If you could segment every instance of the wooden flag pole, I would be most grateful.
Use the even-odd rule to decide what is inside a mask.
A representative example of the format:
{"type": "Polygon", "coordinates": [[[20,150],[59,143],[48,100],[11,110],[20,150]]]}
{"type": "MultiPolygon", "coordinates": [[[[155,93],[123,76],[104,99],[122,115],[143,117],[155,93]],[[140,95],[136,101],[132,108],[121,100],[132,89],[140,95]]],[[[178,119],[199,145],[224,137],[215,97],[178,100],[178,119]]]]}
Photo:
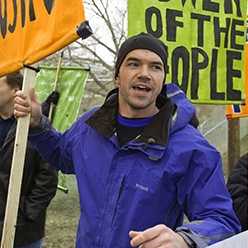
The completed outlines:
{"type": "MultiPolygon", "coordinates": [[[[53,91],[57,90],[58,84],[59,75],[61,67],[63,56],[63,52],[64,54],[63,50],[60,55],[57,67],[56,75],[55,78],[53,90],[55,90],[53,91]]],[[[49,119],[52,124],[52,116],[54,109],[54,105],[52,102],[50,105],[48,120],[49,119]]]]}
{"type": "MultiPolygon", "coordinates": [[[[58,88],[59,75],[61,68],[63,57],[64,51],[62,51],[60,55],[57,67],[55,78],[54,84],[53,91],[56,91],[58,88]]],[[[55,107],[56,106],[52,103],[51,102],[49,110],[49,114],[48,118],[51,123],[52,123],[53,119],[53,114],[55,107]]],[[[68,188],[63,186],[59,184],[58,184],[57,188],[67,194],[69,190],[68,189],[68,188]]],[[[61,172],[59,176],[60,180],[59,180],[60,182],[62,177],[62,180],[66,180],[63,178],[65,177],[61,172]]]]}
{"type": "MultiPolygon", "coordinates": [[[[2,238],[1,244],[1,248],[12,248],[14,244],[14,240],[19,203],[22,180],[25,158],[27,142],[28,133],[30,121],[30,114],[29,116],[17,119],[17,126],[13,157],[12,160],[12,164],[10,178],[9,182],[8,197],[6,207],[2,238]]],[[[24,73],[23,85],[22,89],[25,94],[28,95],[28,92],[32,85],[35,79],[35,72],[29,69],[25,68],[24,73]]]]}

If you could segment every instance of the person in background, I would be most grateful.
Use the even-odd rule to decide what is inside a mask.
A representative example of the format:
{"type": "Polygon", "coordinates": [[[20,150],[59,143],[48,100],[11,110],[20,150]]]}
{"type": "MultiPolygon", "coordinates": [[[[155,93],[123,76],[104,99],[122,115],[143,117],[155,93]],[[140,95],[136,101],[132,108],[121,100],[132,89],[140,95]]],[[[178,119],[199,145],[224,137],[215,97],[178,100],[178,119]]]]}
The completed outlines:
{"type": "Polygon", "coordinates": [[[60,95],[58,91],[55,91],[51,92],[44,102],[43,102],[41,106],[42,110],[42,114],[48,117],[49,117],[50,108],[51,104],[57,105],[60,95]]]}
{"type": "Polygon", "coordinates": [[[84,114],[65,133],[59,133],[51,127],[48,121],[41,113],[41,107],[31,90],[29,98],[20,91],[16,93],[14,114],[17,118],[25,116],[31,112],[31,127],[29,137],[30,141],[45,159],[65,173],[75,174],[77,178],[81,209],[76,245],[77,248],[91,248],[96,247],[111,248],[115,247],[122,248],[134,247],[151,248],[165,247],[170,248],[202,248],[240,232],[240,224],[234,212],[231,199],[225,184],[220,154],[196,129],[197,123],[191,119],[195,117],[195,109],[182,92],[175,92],[172,84],[164,85],[168,68],[167,62],[168,52],[164,43],[149,34],[141,33],[127,39],[120,47],[115,65],[115,73],[116,89],[109,93],[103,105],[84,114]],[[188,218],[190,223],[183,223],[184,213],[188,218]]]}
{"type": "MultiPolygon", "coordinates": [[[[47,163],[43,161],[37,151],[36,151],[28,141],[25,160],[24,169],[18,214],[16,227],[16,231],[14,245],[15,248],[41,248],[42,244],[42,240],[45,234],[45,228],[46,210],[50,202],[56,193],[58,179],[57,178],[57,171],[47,163]]],[[[14,99],[16,91],[20,90],[22,86],[23,77],[21,73],[18,71],[0,78],[0,241],[1,241],[8,191],[14,145],[16,129],[16,121],[13,114],[14,112],[14,99]]],[[[47,101],[43,105],[50,104],[47,101]]]]}
{"type": "Polygon", "coordinates": [[[228,179],[227,186],[232,198],[233,202],[233,206],[240,221],[242,227],[242,231],[244,231],[248,230],[248,153],[245,153],[239,160],[234,168],[230,174],[228,179]]]}

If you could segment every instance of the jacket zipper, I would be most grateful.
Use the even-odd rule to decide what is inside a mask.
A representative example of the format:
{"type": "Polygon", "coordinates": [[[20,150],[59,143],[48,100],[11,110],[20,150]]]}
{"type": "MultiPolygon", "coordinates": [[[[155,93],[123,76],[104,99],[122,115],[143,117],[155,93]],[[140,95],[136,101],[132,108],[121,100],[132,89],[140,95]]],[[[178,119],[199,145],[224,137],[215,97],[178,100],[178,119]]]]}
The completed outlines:
{"type": "Polygon", "coordinates": [[[113,215],[111,223],[111,227],[113,225],[116,217],[117,212],[118,204],[124,188],[125,182],[125,177],[127,176],[123,176],[122,181],[121,179],[121,184],[119,190],[118,195],[115,206],[113,215]]]}

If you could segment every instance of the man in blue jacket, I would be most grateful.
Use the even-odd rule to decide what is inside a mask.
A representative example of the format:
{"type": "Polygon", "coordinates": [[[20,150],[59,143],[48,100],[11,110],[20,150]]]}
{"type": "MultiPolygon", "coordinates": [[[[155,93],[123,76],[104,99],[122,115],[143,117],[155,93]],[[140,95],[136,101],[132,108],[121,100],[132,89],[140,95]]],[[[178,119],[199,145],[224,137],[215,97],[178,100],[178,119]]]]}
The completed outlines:
{"type": "Polygon", "coordinates": [[[15,101],[15,117],[21,117],[32,113],[30,140],[43,157],[65,173],[72,173],[76,175],[80,199],[81,212],[77,235],[76,248],[88,247],[123,248],[131,247],[154,248],[163,247],[170,248],[205,247],[220,240],[224,239],[240,231],[240,225],[234,213],[229,195],[225,186],[220,155],[202,136],[197,129],[190,124],[195,114],[194,108],[179,89],[173,85],[164,86],[167,71],[167,48],[162,42],[148,34],[142,33],[126,40],[120,48],[117,58],[115,69],[115,76],[117,89],[111,92],[103,105],[84,114],[69,130],[61,134],[52,129],[45,117],[41,115],[40,106],[31,92],[31,102],[24,96],[22,92],[18,92],[15,101]],[[183,224],[184,213],[189,218],[188,224],[183,224]]]}

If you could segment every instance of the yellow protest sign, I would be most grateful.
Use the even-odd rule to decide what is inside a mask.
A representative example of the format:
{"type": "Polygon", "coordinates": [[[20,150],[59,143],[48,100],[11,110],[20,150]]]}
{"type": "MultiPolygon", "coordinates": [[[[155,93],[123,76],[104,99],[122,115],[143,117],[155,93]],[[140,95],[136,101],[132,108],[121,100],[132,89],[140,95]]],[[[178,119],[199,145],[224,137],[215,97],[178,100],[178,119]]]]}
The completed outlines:
{"type": "Polygon", "coordinates": [[[77,29],[85,20],[84,9],[82,0],[14,0],[0,0],[0,76],[14,71],[23,67],[24,63],[28,65],[36,62],[69,44],[78,38],[77,29]]]}
{"type": "Polygon", "coordinates": [[[247,0],[238,1],[224,0],[128,0],[128,34],[132,35],[142,32],[147,32],[164,41],[169,50],[169,61],[170,71],[165,81],[177,83],[181,89],[185,91],[192,102],[196,103],[221,104],[240,103],[244,98],[244,56],[245,34],[245,25],[247,6],[247,0]]]}

